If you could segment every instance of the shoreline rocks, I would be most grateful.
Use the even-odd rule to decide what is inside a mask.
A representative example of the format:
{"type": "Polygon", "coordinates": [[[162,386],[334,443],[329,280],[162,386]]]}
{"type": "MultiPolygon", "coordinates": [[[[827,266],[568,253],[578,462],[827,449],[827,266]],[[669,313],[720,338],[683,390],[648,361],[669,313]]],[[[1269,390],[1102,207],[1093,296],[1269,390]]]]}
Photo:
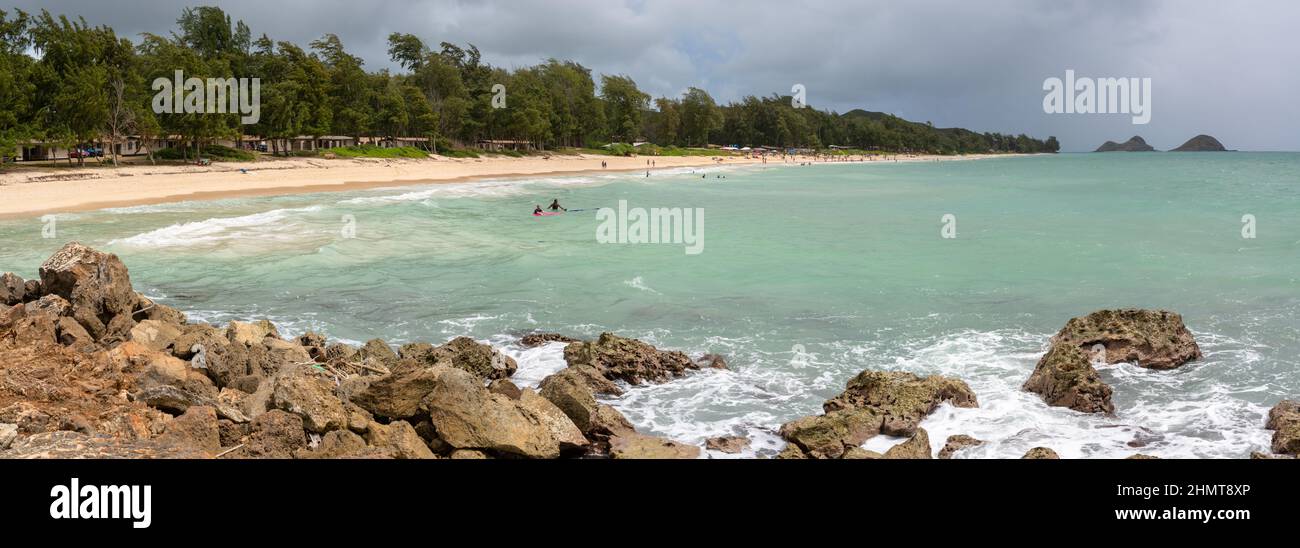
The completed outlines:
{"type": "Polygon", "coordinates": [[[1140,367],[1160,370],[1173,369],[1204,356],[1179,314],[1162,310],[1120,309],[1097,311],[1082,317],[1072,318],[1051,340],[1052,344],[1068,344],[1076,346],[1089,353],[1089,358],[1108,364],[1131,362],[1140,367]]]}
{"type": "Polygon", "coordinates": [[[1300,401],[1292,400],[1283,400],[1270,410],[1265,428],[1274,432],[1271,442],[1271,449],[1273,453],[1281,455],[1289,455],[1295,457],[1300,457],[1300,401]]]}
{"type": "Polygon", "coordinates": [[[1040,395],[1048,405],[1070,408],[1080,412],[1113,414],[1112,389],[1100,379],[1100,375],[1088,360],[1087,356],[1076,346],[1064,343],[1055,343],[1039,361],[1030,377],[1023,385],[1023,389],[1040,395]]]}

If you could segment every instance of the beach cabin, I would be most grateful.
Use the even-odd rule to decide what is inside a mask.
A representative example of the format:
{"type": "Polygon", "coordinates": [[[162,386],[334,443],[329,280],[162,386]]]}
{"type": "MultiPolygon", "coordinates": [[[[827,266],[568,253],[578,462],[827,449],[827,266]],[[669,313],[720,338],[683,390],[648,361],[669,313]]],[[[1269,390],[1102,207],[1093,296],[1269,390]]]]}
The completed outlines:
{"type": "Polygon", "coordinates": [[[358,144],[355,138],[347,136],[321,136],[316,139],[316,146],[323,149],[354,146],[358,144]]]}
{"type": "Polygon", "coordinates": [[[514,140],[480,140],[477,144],[480,149],[487,151],[494,151],[498,152],[506,150],[517,151],[529,151],[534,149],[533,145],[531,141],[514,140]]]}

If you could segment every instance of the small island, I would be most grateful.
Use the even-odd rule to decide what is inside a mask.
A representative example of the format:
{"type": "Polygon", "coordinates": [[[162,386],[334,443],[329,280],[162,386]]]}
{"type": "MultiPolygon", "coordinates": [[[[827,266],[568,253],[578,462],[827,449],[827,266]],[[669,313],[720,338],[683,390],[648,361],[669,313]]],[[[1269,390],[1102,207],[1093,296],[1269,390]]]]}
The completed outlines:
{"type": "Polygon", "coordinates": [[[1218,152],[1227,151],[1223,144],[1215,138],[1209,135],[1201,134],[1189,140],[1182,145],[1172,150],[1174,152],[1218,152]]]}
{"type": "Polygon", "coordinates": [[[1112,141],[1108,141],[1098,148],[1095,152],[1146,152],[1155,151],[1154,147],[1147,144],[1143,138],[1139,136],[1135,136],[1121,144],[1112,141]]]}

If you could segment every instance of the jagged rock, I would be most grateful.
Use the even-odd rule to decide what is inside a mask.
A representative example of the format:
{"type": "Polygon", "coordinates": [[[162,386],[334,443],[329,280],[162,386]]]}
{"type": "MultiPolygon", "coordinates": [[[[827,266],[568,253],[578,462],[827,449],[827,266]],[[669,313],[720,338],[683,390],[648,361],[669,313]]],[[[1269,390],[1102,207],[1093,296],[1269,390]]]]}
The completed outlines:
{"type": "Polygon", "coordinates": [[[750,447],[750,440],[742,436],[720,436],[706,439],[705,445],[706,449],[729,454],[737,454],[742,452],[750,447]]]}
{"type": "Polygon", "coordinates": [[[1069,320],[1064,328],[1052,338],[1052,342],[1074,345],[1091,354],[1098,344],[1105,348],[1104,355],[1094,356],[1109,364],[1125,362],[1152,369],[1173,369],[1189,361],[1201,358],[1202,352],[1179,314],[1163,310],[1124,309],[1120,310],[1100,310],[1087,315],[1069,320]]]}
{"type": "Polygon", "coordinates": [[[973,437],[964,434],[949,436],[944,446],[940,451],[938,455],[938,459],[950,459],[955,452],[968,448],[982,445],[984,442],[973,437]]]}
{"type": "Polygon", "coordinates": [[[459,450],[455,450],[450,453],[450,458],[454,460],[479,460],[490,459],[491,457],[482,451],[461,449],[459,450]]]}
{"type": "Polygon", "coordinates": [[[641,434],[629,434],[615,437],[610,439],[610,457],[616,459],[647,459],[654,460],[677,459],[694,459],[700,456],[700,448],[692,445],[688,445],[665,439],[641,434]]]}
{"type": "Polygon", "coordinates": [[[965,382],[936,375],[922,377],[904,372],[864,371],[848,382],[844,392],[822,405],[825,412],[850,409],[871,409],[881,416],[881,433],[894,436],[912,436],[920,422],[942,403],[946,401],[957,407],[978,407],[976,396],[965,382]]]}
{"type": "Polygon", "coordinates": [[[1156,150],[1146,142],[1141,136],[1135,136],[1123,143],[1116,143],[1112,141],[1107,141],[1094,152],[1150,152],[1156,150]]]}
{"type": "Polygon", "coordinates": [[[284,459],[291,458],[297,450],[304,448],[307,444],[306,435],[301,417],[296,415],[278,410],[271,410],[259,416],[253,421],[245,447],[230,453],[229,458],[277,458],[284,459]]]}
{"type": "Polygon", "coordinates": [[[67,316],[70,312],[71,306],[66,299],[56,295],[47,295],[38,300],[11,307],[0,321],[3,330],[8,332],[15,344],[20,346],[51,345],[58,343],[58,324],[61,317],[67,316]]]}
{"type": "Polygon", "coordinates": [[[316,448],[310,450],[300,449],[295,452],[295,458],[306,459],[375,458],[388,455],[382,451],[368,446],[366,440],[357,434],[347,430],[335,430],[325,434],[316,448]]]}
{"type": "Polygon", "coordinates": [[[533,421],[540,424],[546,428],[559,445],[562,451],[575,450],[580,450],[591,444],[585,435],[565,413],[552,403],[532,390],[523,389],[517,399],[517,404],[526,414],[530,414],[533,421]]]}
{"type": "Polygon", "coordinates": [[[437,367],[427,367],[409,360],[404,360],[393,368],[392,373],[372,380],[358,379],[349,381],[357,384],[356,389],[345,385],[342,390],[350,393],[348,397],[351,402],[377,416],[393,419],[408,419],[421,414],[420,406],[423,399],[435,388],[439,374],[437,367]]]}
{"type": "Polygon", "coordinates": [[[228,340],[233,343],[238,343],[247,346],[261,345],[262,341],[267,337],[279,338],[278,330],[273,323],[267,320],[261,320],[249,323],[232,320],[227,327],[226,332],[228,340]]]}
{"type": "Polygon", "coordinates": [[[886,458],[886,456],[878,452],[869,450],[859,447],[854,447],[845,452],[840,458],[843,460],[878,460],[886,458]]]}
{"type": "Polygon", "coordinates": [[[357,352],[356,357],[368,365],[382,367],[390,367],[399,360],[399,357],[386,342],[381,339],[372,339],[364,344],[357,352]]]}
{"type": "Polygon", "coordinates": [[[347,428],[350,430],[359,434],[363,434],[367,432],[371,424],[375,422],[373,416],[366,410],[349,401],[344,401],[343,404],[345,412],[347,416],[347,428]]]}
{"type": "Polygon", "coordinates": [[[366,441],[373,447],[378,448],[390,454],[396,459],[431,459],[436,457],[429,447],[410,424],[404,421],[398,421],[385,425],[376,423],[372,424],[365,435],[366,441]]]}
{"type": "Polygon", "coordinates": [[[335,362],[344,362],[351,361],[357,354],[357,349],[342,343],[333,343],[325,347],[324,352],[324,361],[332,363],[335,362]]]}
{"type": "Polygon", "coordinates": [[[0,423],[0,451],[4,451],[10,447],[13,441],[17,438],[18,430],[18,425],[7,423],[0,423]]]}
{"type": "Polygon", "coordinates": [[[189,447],[212,454],[217,453],[221,448],[220,430],[216,410],[209,406],[191,406],[181,415],[166,424],[163,434],[158,438],[160,442],[189,447]]]}
{"type": "Polygon", "coordinates": [[[274,338],[264,338],[262,345],[266,350],[267,356],[272,363],[279,364],[298,364],[311,363],[314,361],[306,349],[299,345],[292,342],[274,338]]]}
{"type": "Polygon", "coordinates": [[[26,291],[25,281],[20,277],[12,273],[5,273],[0,276],[0,305],[9,305],[9,306],[21,304],[25,301],[26,291]]]}
{"type": "Polygon", "coordinates": [[[930,444],[927,431],[923,428],[915,428],[915,434],[908,440],[891,447],[884,455],[884,459],[931,459],[932,457],[930,444]]]}
{"type": "Polygon", "coordinates": [[[116,315],[124,315],[129,322],[138,298],[132,287],[126,267],[116,255],[100,252],[76,242],[70,242],[45,261],[39,269],[42,290],[47,294],[57,295],[67,300],[72,306],[72,315],[97,341],[107,334],[107,327],[116,315]]]}
{"type": "Polygon", "coordinates": [[[1277,455],[1256,451],[1251,453],[1249,458],[1252,460],[1269,460],[1284,459],[1288,460],[1300,458],[1300,455],[1277,455]]]}
{"type": "Polygon", "coordinates": [[[1271,409],[1269,413],[1266,428],[1275,431],[1272,439],[1271,448],[1274,453],[1300,456],[1300,401],[1283,400],[1271,409]]]}
{"type": "Polygon", "coordinates": [[[141,344],[153,350],[162,351],[170,351],[172,345],[181,335],[181,328],[176,324],[166,323],[159,320],[147,319],[136,324],[130,331],[130,340],[141,344]]]}
{"type": "Polygon", "coordinates": [[[882,417],[874,408],[861,408],[832,411],[823,415],[804,417],[782,425],[779,431],[781,437],[804,453],[807,457],[823,459],[838,459],[850,448],[860,446],[868,439],[880,433],[882,417]]]}
{"type": "Polygon", "coordinates": [[[308,432],[321,433],[348,427],[348,418],[342,402],[334,393],[334,385],[331,379],[310,365],[291,365],[286,367],[275,376],[273,389],[270,402],[272,407],[295,414],[303,418],[304,427],[308,432]]]}
{"type": "Polygon", "coordinates": [[[1128,460],[1160,460],[1159,457],[1138,453],[1125,458],[1128,460]]]}
{"type": "Polygon", "coordinates": [[[95,345],[95,341],[82,325],[71,318],[65,316],[59,318],[56,324],[57,341],[61,344],[80,351],[87,352],[92,351],[95,345]]]}
{"type": "Polygon", "coordinates": [[[625,417],[611,406],[598,403],[593,394],[593,387],[606,389],[613,384],[600,375],[590,366],[569,367],[544,379],[539,386],[539,394],[561,411],[574,423],[587,439],[595,443],[592,449],[597,453],[605,453],[608,449],[608,440],[614,436],[631,434],[636,430],[625,417]]]}
{"type": "Polygon", "coordinates": [[[421,402],[420,408],[427,413],[440,438],[452,447],[458,449],[477,449],[532,458],[554,458],[560,456],[561,444],[548,424],[543,423],[535,414],[506,397],[488,392],[478,377],[462,369],[443,365],[429,367],[433,388],[421,402]]]}
{"type": "Polygon", "coordinates": [[[433,347],[425,343],[408,344],[401,348],[401,358],[412,359],[430,365],[445,362],[449,365],[467,371],[485,380],[503,379],[513,375],[518,366],[514,359],[487,344],[481,344],[468,337],[458,337],[441,346],[433,347]]]}
{"type": "Polygon", "coordinates": [[[1036,447],[1029,450],[1021,459],[1046,459],[1051,460],[1060,459],[1059,456],[1053,449],[1042,447],[1036,447]]]}
{"type": "Polygon", "coordinates": [[[1087,413],[1113,413],[1112,390],[1103,381],[1082,350],[1077,345],[1061,342],[1053,344],[1046,354],[1041,358],[1030,377],[1023,386],[1023,389],[1039,394],[1048,405],[1068,408],[1087,413]]]}
{"type": "Polygon", "coordinates": [[[571,343],[564,348],[564,357],[570,367],[583,364],[594,366],[606,379],[624,381],[635,385],[647,382],[661,382],[684,375],[687,371],[700,369],[698,365],[680,351],[662,351],[639,340],[621,337],[608,333],[602,333],[597,341],[571,343]]]}
{"type": "Polygon", "coordinates": [[[142,322],[148,320],[152,320],[171,325],[179,325],[187,323],[186,317],[183,313],[176,309],[168,306],[156,303],[150,299],[141,295],[137,294],[137,298],[138,302],[136,308],[131,317],[137,322],[142,322]]]}
{"type": "Polygon", "coordinates": [[[296,340],[298,344],[304,347],[317,347],[324,348],[327,344],[326,338],[322,335],[315,332],[309,331],[299,336],[296,340]]]}
{"type": "Polygon", "coordinates": [[[534,333],[526,335],[521,338],[520,343],[523,347],[531,348],[554,342],[572,343],[581,341],[578,339],[555,333],[534,333]]]}

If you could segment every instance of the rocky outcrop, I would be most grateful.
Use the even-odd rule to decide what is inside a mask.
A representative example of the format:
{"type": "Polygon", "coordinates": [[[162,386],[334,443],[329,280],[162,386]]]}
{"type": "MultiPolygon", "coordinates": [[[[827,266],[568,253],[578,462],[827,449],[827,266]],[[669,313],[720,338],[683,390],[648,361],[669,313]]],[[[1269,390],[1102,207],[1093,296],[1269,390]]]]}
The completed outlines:
{"type": "Polygon", "coordinates": [[[525,347],[532,348],[555,342],[559,342],[568,343],[579,342],[581,340],[556,333],[533,333],[521,337],[520,344],[525,347]]]}
{"type": "Polygon", "coordinates": [[[467,337],[458,337],[441,346],[435,347],[426,343],[409,344],[402,347],[399,357],[431,365],[444,362],[448,365],[464,370],[482,379],[489,380],[507,378],[515,373],[518,366],[514,359],[487,345],[479,343],[467,337]]]}
{"type": "Polygon", "coordinates": [[[1097,311],[1082,317],[1073,318],[1052,338],[1052,342],[1074,345],[1088,353],[1090,358],[1110,364],[1127,362],[1146,368],[1163,370],[1176,368],[1188,362],[1202,357],[1202,352],[1179,314],[1162,310],[1121,309],[1097,311]]]}
{"type": "Polygon", "coordinates": [[[951,459],[955,453],[964,449],[978,446],[983,444],[984,442],[968,435],[961,434],[948,437],[945,444],[938,454],[938,459],[951,459]]]}
{"type": "Polygon", "coordinates": [[[931,448],[927,431],[922,428],[916,428],[915,433],[911,438],[890,448],[884,455],[884,459],[906,459],[910,460],[921,459],[932,459],[931,448]]]}
{"type": "Polygon", "coordinates": [[[699,447],[684,444],[660,438],[635,433],[613,437],[610,441],[610,457],[616,459],[661,460],[674,459],[694,459],[699,457],[700,453],[699,447]]]}
{"type": "Polygon", "coordinates": [[[1059,455],[1052,449],[1043,447],[1036,447],[1029,450],[1022,458],[1023,459],[1038,460],[1036,459],[1047,460],[1055,460],[1060,459],[1059,455]]]}
{"type": "Polygon", "coordinates": [[[1270,410],[1265,428],[1275,431],[1272,439],[1271,448],[1274,453],[1300,457],[1300,401],[1284,400],[1270,410]]]}
{"type": "Polygon", "coordinates": [[[1039,361],[1030,377],[1023,386],[1025,390],[1039,394],[1048,405],[1068,408],[1087,413],[1113,413],[1112,388],[1102,381],[1099,374],[1079,347],[1072,344],[1058,342],[1054,344],[1039,361]]]}
{"type": "Polygon", "coordinates": [[[623,381],[635,385],[650,382],[662,382],[685,375],[688,371],[700,369],[698,365],[683,353],[678,351],[662,351],[644,342],[603,332],[596,341],[574,342],[564,348],[564,357],[569,366],[588,365],[593,367],[607,379],[623,381]]]}
{"type": "Polygon", "coordinates": [[[1116,143],[1112,141],[1107,141],[1094,152],[1148,152],[1156,150],[1145,141],[1141,136],[1135,136],[1123,143],[1116,143]]]}
{"type": "Polygon", "coordinates": [[[1174,152],[1221,152],[1227,150],[1222,143],[1212,136],[1202,134],[1190,139],[1182,145],[1172,150],[1174,152]]]}
{"type": "Polygon", "coordinates": [[[976,407],[978,403],[975,395],[963,381],[935,375],[922,377],[906,372],[864,371],[849,381],[844,392],[823,404],[824,415],[800,418],[782,426],[779,432],[783,438],[807,457],[839,459],[848,450],[879,434],[914,437],[920,422],[944,401],[958,407],[976,407]]]}
{"type": "Polygon", "coordinates": [[[100,252],[75,242],[65,245],[40,266],[41,289],[45,295],[57,295],[71,304],[70,315],[97,341],[124,337],[134,323],[132,316],[139,301],[131,285],[127,268],[116,255],[100,252]]]}
{"type": "Polygon", "coordinates": [[[323,371],[308,365],[288,365],[275,376],[270,403],[271,407],[295,414],[303,419],[304,427],[308,432],[321,433],[347,428],[348,418],[342,402],[334,392],[334,383],[323,371]]]}

